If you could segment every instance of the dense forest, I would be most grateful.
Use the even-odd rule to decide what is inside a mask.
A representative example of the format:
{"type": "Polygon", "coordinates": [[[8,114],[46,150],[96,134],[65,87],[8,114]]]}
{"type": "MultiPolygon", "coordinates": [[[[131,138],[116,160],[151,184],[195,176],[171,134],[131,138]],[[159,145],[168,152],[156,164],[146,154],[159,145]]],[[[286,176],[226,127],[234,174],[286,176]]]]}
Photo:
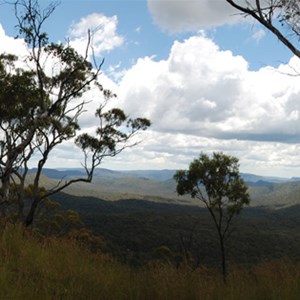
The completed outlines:
{"type": "MultiPolygon", "coordinates": [[[[217,237],[211,220],[205,209],[193,206],[178,205],[138,200],[125,200],[110,202],[88,197],[77,197],[61,193],[53,198],[59,203],[63,209],[72,209],[78,211],[85,225],[96,234],[104,237],[106,244],[104,250],[111,254],[119,260],[130,265],[139,266],[156,259],[161,254],[161,259],[172,262],[175,266],[181,263],[186,259],[185,255],[189,252],[192,267],[196,267],[200,265],[219,266],[219,249],[217,237]],[[164,252],[160,253],[160,249],[168,249],[164,256],[164,252]]],[[[299,218],[300,204],[283,209],[277,210],[265,208],[245,208],[234,224],[234,230],[229,241],[229,261],[234,264],[251,264],[284,257],[299,259],[300,235],[300,222],[299,218]]]]}

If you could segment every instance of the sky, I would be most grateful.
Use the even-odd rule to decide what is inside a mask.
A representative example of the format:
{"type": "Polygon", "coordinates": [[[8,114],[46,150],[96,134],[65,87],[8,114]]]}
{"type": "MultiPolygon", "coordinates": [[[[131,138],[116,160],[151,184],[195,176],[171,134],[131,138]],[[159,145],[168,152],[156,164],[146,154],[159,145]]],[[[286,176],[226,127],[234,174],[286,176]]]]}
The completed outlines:
{"type": "MultiPolygon", "coordinates": [[[[270,33],[250,19],[242,17],[223,0],[137,0],[133,1],[71,0],[62,0],[44,27],[52,42],[69,42],[81,54],[85,48],[88,28],[94,32],[93,44],[96,58],[99,62],[105,58],[100,82],[119,96],[114,104],[133,117],[142,116],[152,120],[152,127],[138,136],[141,142],[138,146],[128,149],[118,156],[103,162],[102,167],[118,170],[131,169],[186,169],[191,161],[202,152],[209,154],[220,151],[240,158],[240,171],[262,175],[286,177],[300,177],[300,77],[291,75],[300,68],[300,62],[270,33]]],[[[9,52],[22,56],[26,52],[22,40],[16,38],[15,18],[12,6],[3,3],[0,7],[0,52],[9,52]]],[[[58,147],[50,156],[47,167],[63,168],[80,166],[82,155],[71,141],[58,147]]],[[[82,130],[91,132],[95,129],[94,110],[99,100],[92,90],[86,97],[95,101],[88,106],[81,120],[82,130]]],[[[41,6],[48,5],[49,1],[40,1],[41,6]]]]}

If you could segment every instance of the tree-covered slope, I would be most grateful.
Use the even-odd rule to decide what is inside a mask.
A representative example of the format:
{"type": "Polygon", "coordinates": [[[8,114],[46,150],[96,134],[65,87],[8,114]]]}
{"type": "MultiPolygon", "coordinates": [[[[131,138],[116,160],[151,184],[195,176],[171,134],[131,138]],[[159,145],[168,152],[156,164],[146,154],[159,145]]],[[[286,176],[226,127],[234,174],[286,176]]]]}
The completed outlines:
{"type": "MultiPolygon", "coordinates": [[[[59,202],[64,209],[73,209],[80,212],[80,215],[86,226],[104,237],[108,246],[107,250],[124,262],[132,264],[142,264],[152,259],[159,248],[164,245],[171,250],[174,261],[181,261],[184,248],[191,252],[195,264],[219,265],[219,248],[216,233],[209,215],[205,209],[193,206],[177,205],[139,200],[123,200],[110,202],[88,197],[77,197],[65,194],[59,194],[52,198],[59,202]]],[[[236,263],[252,263],[286,256],[295,258],[299,258],[300,236],[300,205],[288,208],[275,210],[257,207],[253,208],[245,208],[234,224],[234,230],[229,241],[229,260],[236,263]]]]}
{"type": "MultiPolygon", "coordinates": [[[[154,171],[113,171],[105,169],[101,169],[97,171],[92,183],[78,183],[69,187],[64,191],[68,194],[75,196],[86,196],[109,200],[131,199],[152,200],[150,201],[180,204],[189,204],[198,205],[199,201],[192,199],[188,196],[181,197],[176,194],[176,184],[172,177],[174,171],[170,170],[154,171]]],[[[248,186],[251,198],[251,202],[250,206],[268,206],[281,207],[300,204],[300,182],[295,180],[284,182],[279,182],[284,179],[257,176],[252,174],[246,174],[245,179],[248,186]]],[[[49,188],[56,185],[60,179],[68,177],[75,178],[82,170],[77,169],[71,170],[55,170],[47,169],[40,181],[49,188]]]]}

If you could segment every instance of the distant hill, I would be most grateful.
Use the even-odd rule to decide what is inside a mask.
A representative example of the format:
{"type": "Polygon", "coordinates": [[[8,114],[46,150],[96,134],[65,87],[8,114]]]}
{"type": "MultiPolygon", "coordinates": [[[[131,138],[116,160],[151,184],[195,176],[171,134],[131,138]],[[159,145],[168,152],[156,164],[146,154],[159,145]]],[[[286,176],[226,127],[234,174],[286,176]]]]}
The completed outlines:
{"type": "MultiPolygon", "coordinates": [[[[43,169],[43,175],[51,179],[57,179],[59,180],[63,178],[77,177],[84,176],[85,174],[83,169],[72,169],[60,170],[54,169],[47,168],[43,169]]],[[[29,173],[32,174],[36,173],[37,168],[33,168],[29,170],[29,173]]]]}
{"type": "MultiPolygon", "coordinates": [[[[164,181],[172,179],[176,171],[176,170],[167,169],[159,170],[111,170],[103,168],[95,169],[95,177],[123,178],[126,177],[134,177],[143,178],[160,181],[164,181]]],[[[285,178],[281,177],[264,176],[247,173],[241,173],[241,177],[246,181],[244,182],[255,183],[261,182],[270,183],[278,183],[287,182],[300,181],[300,177],[285,178]]],[[[56,179],[60,179],[63,177],[73,177],[84,176],[85,172],[83,168],[53,169],[47,168],[42,171],[44,175],[50,178],[56,179]]],[[[36,172],[35,167],[29,171],[32,173],[36,172]]]]}
{"type": "Polygon", "coordinates": [[[243,178],[245,182],[250,183],[264,182],[269,183],[279,183],[293,181],[300,181],[300,177],[299,180],[296,180],[292,178],[275,177],[269,176],[262,176],[253,174],[245,173],[241,173],[241,177],[243,178]]]}
{"type": "MultiPolygon", "coordinates": [[[[145,170],[117,171],[106,169],[96,170],[93,182],[89,184],[83,183],[79,183],[72,185],[63,191],[69,194],[76,196],[81,196],[93,197],[108,200],[134,199],[147,200],[163,203],[186,204],[200,205],[198,199],[191,199],[188,195],[183,197],[177,195],[176,190],[176,182],[172,179],[176,170],[145,170]]],[[[266,177],[252,174],[242,173],[241,175],[249,187],[249,191],[251,198],[251,206],[263,206],[284,207],[300,204],[300,181],[295,178],[266,177]]],[[[47,187],[55,186],[60,178],[69,179],[84,176],[84,169],[44,169],[42,183],[47,187]]],[[[29,171],[34,174],[35,169],[29,171]]]]}
{"type": "MultiPolygon", "coordinates": [[[[167,170],[169,169],[161,170],[125,170],[116,171],[103,168],[95,169],[94,177],[117,178],[134,177],[154,180],[161,181],[172,179],[176,171],[177,170],[167,170]]],[[[44,173],[47,176],[51,178],[57,178],[50,176],[55,176],[64,175],[74,177],[84,174],[84,169],[63,169],[55,170],[51,171],[51,169],[46,169],[44,173]]]]}
{"type": "Polygon", "coordinates": [[[255,187],[272,187],[274,183],[262,180],[257,180],[259,181],[253,182],[247,181],[246,183],[250,188],[250,186],[255,187]]]}

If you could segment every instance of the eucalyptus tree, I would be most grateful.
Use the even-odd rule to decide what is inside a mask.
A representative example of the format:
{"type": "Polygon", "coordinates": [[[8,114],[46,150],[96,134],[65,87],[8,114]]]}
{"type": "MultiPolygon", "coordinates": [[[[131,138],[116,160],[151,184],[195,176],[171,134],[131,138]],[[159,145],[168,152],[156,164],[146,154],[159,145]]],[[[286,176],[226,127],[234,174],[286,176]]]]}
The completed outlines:
{"type": "Polygon", "coordinates": [[[43,31],[43,26],[57,7],[59,3],[53,3],[45,8],[41,8],[37,0],[19,0],[14,3],[19,38],[23,38],[28,48],[28,55],[20,62],[21,58],[8,54],[1,54],[0,59],[0,176],[2,184],[0,197],[1,213],[6,217],[12,204],[17,205],[18,209],[17,217],[27,226],[32,224],[36,211],[42,200],[76,182],[91,182],[95,170],[105,157],[113,157],[125,149],[136,145],[137,141],[132,139],[138,131],[145,130],[150,126],[150,121],[144,118],[132,119],[119,108],[107,109],[108,104],[116,95],[102,86],[99,81],[103,60],[98,63],[94,57],[90,58],[88,54],[92,48],[92,32],[87,32],[87,41],[85,56],[81,55],[67,43],[50,43],[47,33],[43,31]],[[50,189],[45,189],[41,185],[41,175],[44,167],[54,149],[59,145],[74,138],[75,144],[82,150],[83,156],[82,165],[86,173],[85,177],[68,180],[61,179],[58,184],[50,189]],[[93,88],[98,90],[99,96],[99,108],[94,113],[99,125],[94,135],[86,133],[78,134],[80,128],[79,117],[84,111],[87,103],[85,99],[86,92],[93,88]],[[28,166],[37,160],[36,171],[30,190],[27,186],[28,166]]]}
{"type": "Polygon", "coordinates": [[[250,198],[245,184],[239,173],[239,167],[237,158],[220,153],[213,153],[212,158],[205,154],[200,154],[199,158],[190,163],[188,170],[180,170],[173,176],[177,183],[177,192],[179,195],[190,194],[192,198],[199,199],[205,206],[209,212],[217,231],[220,245],[222,271],[224,282],[226,281],[227,268],[226,267],[226,260],[225,241],[229,238],[231,231],[230,230],[234,216],[239,214],[244,205],[249,205],[250,198]]]}

